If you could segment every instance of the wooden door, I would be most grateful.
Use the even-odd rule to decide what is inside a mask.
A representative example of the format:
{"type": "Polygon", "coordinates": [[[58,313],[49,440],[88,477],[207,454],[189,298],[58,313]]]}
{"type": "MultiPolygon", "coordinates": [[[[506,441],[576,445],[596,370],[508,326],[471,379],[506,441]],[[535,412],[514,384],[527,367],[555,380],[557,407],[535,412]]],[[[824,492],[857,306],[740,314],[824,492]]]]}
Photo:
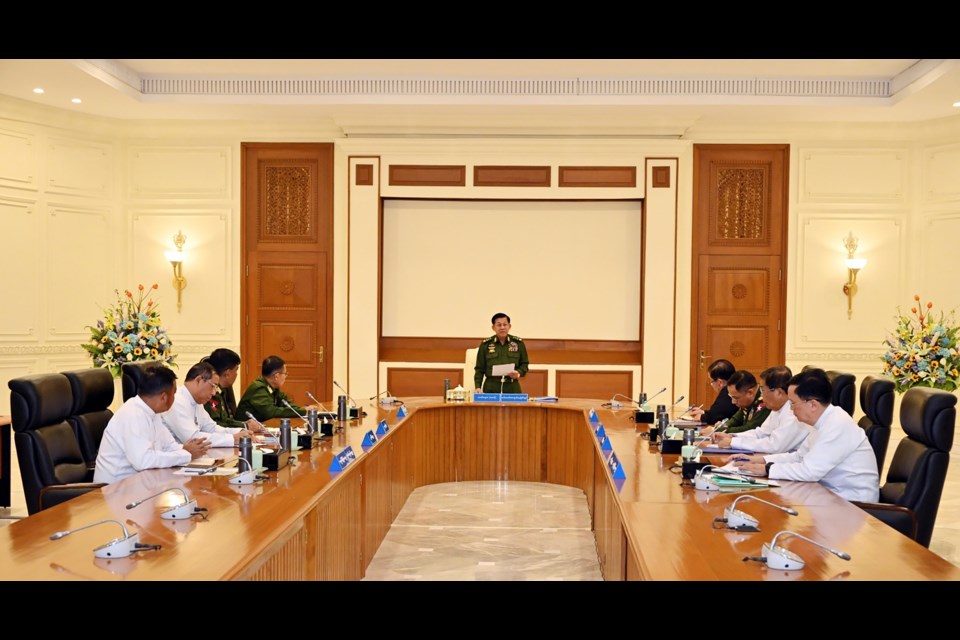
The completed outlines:
{"type": "Polygon", "coordinates": [[[737,369],[747,369],[758,375],[764,368],[785,362],[785,317],[786,249],[789,145],[694,145],[694,160],[691,372],[690,387],[694,402],[709,404],[716,395],[708,386],[706,370],[712,361],[722,358],[730,360],[737,369]]]}
{"type": "Polygon", "coordinates": [[[244,387],[259,375],[261,362],[267,355],[276,355],[284,359],[289,374],[283,390],[298,404],[308,404],[307,390],[323,402],[332,398],[332,354],[333,238],[333,144],[243,143],[242,148],[242,226],[243,249],[241,355],[243,361],[241,383],[244,387]]]}

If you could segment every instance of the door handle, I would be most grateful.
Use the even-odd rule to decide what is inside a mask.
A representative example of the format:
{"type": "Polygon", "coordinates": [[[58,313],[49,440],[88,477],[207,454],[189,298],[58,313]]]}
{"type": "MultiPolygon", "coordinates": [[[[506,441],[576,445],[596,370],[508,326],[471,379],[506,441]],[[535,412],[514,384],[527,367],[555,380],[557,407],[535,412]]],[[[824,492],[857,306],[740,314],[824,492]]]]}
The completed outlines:
{"type": "Polygon", "coordinates": [[[319,355],[319,363],[323,362],[324,349],[322,345],[321,345],[319,351],[315,351],[311,352],[319,355]]]}
{"type": "Polygon", "coordinates": [[[699,368],[702,369],[704,368],[705,359],[711,357],[711,356],[706,355],[704,351],[702,349],[699,354],[699,368]]]}

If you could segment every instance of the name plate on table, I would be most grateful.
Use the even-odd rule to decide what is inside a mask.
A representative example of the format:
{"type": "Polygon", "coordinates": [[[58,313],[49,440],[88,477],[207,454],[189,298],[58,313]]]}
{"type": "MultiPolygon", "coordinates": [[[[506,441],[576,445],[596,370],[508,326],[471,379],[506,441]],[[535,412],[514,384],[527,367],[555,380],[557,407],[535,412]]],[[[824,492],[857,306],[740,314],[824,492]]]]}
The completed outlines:
{"type": "Polygon", "coordinates": [[[381,420],[378,425],[376,433],[378,436],[382,436],[386,434],[389,430],[388,424],[387,424],[386,420],[381,420]]]}
{"type": "Polygon", "coordinates": [[[361,444],[362,447],[370,447],[374,445],[378,440],[376,436],[372,430],[369,430],[365,435],[363,440],[361,444]]]}
{"type": "Polygon", "coordinates": [[[407,413],[404,406],[401,405],[401,406],[397,413],[397,417],[398,419],[402,419],[406,417],[407,413]]]}
{"type": "Polygon", "coordinates": [[[529,398],[528,394],[518,393],[506,393],[502,394],[496,393],[476,393],[473,397],[473,401],[479,403],[495,403],[499,402],[510,403],[524,403],[528,402],[529,398]]]}
{"type": "Polygon", "coordinates": [[[598,423],[599,419],[594,409],[592,407],[588,415],[590,424],[591,423],[598,423]]]}
{"type": "Polygon", "coordinates": [[[612,445],[608,437],[604,436],[600,441],[602,451],[612,451],[612,445]]]}
{"type": "Polygon", "coordinates": [[[333,459],[329,468],[330,471],[342,471],[351,463],[356,460],[356,456],[351,446],[347,446],[344,450],[334,455],[333,459]]]}
{"type": "Polygon", "coordinates": [[[597,427],[595,430],[595,434],[598,440],[602,439],[606,434],[603,425],[598,423],[597,427]]]}
{"type": "Polygon", "coordinates": [[[611,472],[613,479],[625,479],[625,473],[615,453],[612,453],[607,461],[607,465],[611,472]]]}

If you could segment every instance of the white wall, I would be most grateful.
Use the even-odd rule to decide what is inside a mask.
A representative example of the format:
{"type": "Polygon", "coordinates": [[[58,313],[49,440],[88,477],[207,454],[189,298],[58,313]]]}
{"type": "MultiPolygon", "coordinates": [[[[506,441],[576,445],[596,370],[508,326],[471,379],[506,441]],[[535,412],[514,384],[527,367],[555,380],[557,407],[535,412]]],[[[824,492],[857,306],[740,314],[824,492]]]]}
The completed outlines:
{"type": "MultiPolygon", "coordinates": [[[[89,366],[79,344],[116,289],[158,282],[164,322],[176,339],[181,362],[189,364],[219,345],[240,350],[240,143],[246,141],[335,141],[334,377],[356,389],[384,388],[385,370],[376,360],[377,198],[409,195],[409,189],[388,186],[380,170],[389,163],[442,164],[453,159],[481,164],[636,164],[645,185],[647,158],[675,158],[676,190],[607,189],[605,197],[647,197],[648,212],[671,212],[647,217],[648,256],[644,322],[646,368],[636,367],[637,387],[673,386],[675,395],[688,392],[692,144],[696,142],[785,142],[791,145],[787,345],[787,365],[816,364],[864,375],[879,372],[881,342],[899,305],[908,307],[915,291],[944,309],[960,305],[952,258],[960,222],[960,119],[906,125],[758,127],[694,132],[685,140],[345,140],[327,123],[254,122],[130,122],[86,117],[0,97],[0,230],[7,243],[1,259],[0,368],[0,414],[10,410],[6,382],[15,376],[89,366]],[[849,231],[860,237],[860,254],[870,261],[861,273],[851,321],[846,319],[842,238],[849,231]],[[177,315],[170,267],[162,255],[179,229],[187,236],[183,311],[177,315]],[[374,189],[359,191],[350,182],[352,164],[374,164],[374,189]],[[676,307],[666,314],[661,308],[676,295],[676,307]]],[[[485,188],[482,197],[529,198],[529,189],[485,188]]],[[[595,198],[596,190],[566,189],[543,197],[595,198]]],[[[464,197],[464,190],[432,188],[435,197],[464,197]]],[[[481,197],[476,187],[466,189],[467,197],[481,197]]]]}

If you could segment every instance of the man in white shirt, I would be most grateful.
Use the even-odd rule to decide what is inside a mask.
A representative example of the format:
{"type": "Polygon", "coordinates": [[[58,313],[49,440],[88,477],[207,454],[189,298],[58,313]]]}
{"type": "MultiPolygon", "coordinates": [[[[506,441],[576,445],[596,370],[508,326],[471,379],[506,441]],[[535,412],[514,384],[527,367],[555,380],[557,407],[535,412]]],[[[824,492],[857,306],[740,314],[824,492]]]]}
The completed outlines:
{"type": "Polygon", "coordinates": [[[759,453],[782,453],[796,450],[812,431],[811,427],[798,421],[792,410],[788,394],[788,384],[793,375],[787,366],[772,366],[761,373],[761,392],[766,406],[772,410],[761,426],[756,429],[736,434],[722,433],[714,433],[714,441],[718,447],[746,450],[759,453]]]}
{"type": "Polygon", "coordinates": [[[851,501],[877,502],[879,495],[879,478],[875,455],[864,432],[844,410],[831,404],[832,386],[823,369],[812,369],[791,378],[787,389],[794,413],[799,421],[813,426],[813,430],[796,452],[761,455],[753,454],[740,461],[735,460],[734,464],[745,471],[775,479],[818,482],[841,497],[851,501]]]}
{"type": "Polygon", "coordinates": [[[161,420],[178,442],[184,443],[196,436],[206,437],[211,447],[235,447],[242,436],[251,436],[252,432],[246,429],[224,427],[217,424],[211,417],[204,406],[218,390],[219,377],[211,364],[207,362],[199,362],[190,368],[186,375],[183,386],[177,391],[171,410],[161,416],[161,420]]]}
{"type": "Polygon", "coordinates": [[[156,365],[144,369],[137,395],[127,400],[110,420],[104,432],[98,454],[94,476],[94,482],[112,483],[148,468],[163,468],[183,465],[204,455],[210,446],[205,439],[192,439],[182,445],[176,442],[160,419],[160,414],[168,411],[173,404],[176,391],[176,374],[167,367],[156,365]]]}

